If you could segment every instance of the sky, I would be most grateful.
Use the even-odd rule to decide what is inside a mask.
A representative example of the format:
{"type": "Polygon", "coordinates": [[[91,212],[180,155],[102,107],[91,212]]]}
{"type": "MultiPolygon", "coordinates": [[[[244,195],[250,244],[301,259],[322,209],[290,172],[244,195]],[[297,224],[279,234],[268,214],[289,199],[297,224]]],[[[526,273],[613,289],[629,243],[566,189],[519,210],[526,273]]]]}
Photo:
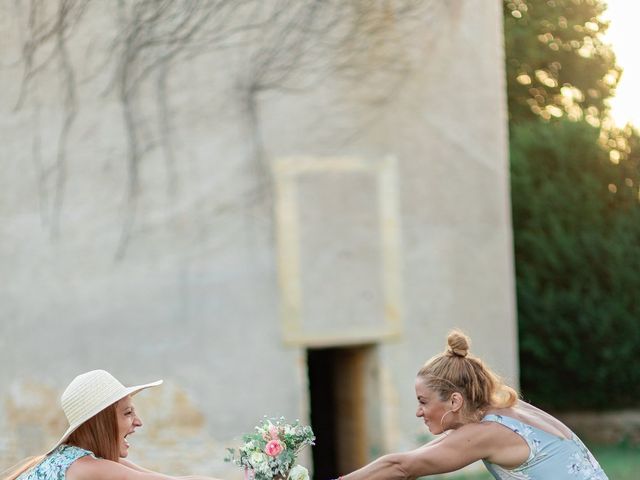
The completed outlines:
{"type": "Polygon", "coordinates": [[[618,65],[624,70],[616,91],[616,95],[610,102],[612,109],[612,115],[617,125],[621,127],[630,122],[640,128],[640,51],[640,2],[636,0],[607,0],[608,8],[603,17],[611,22],[603,40],[611,44],[616,55],[618,65]]]}

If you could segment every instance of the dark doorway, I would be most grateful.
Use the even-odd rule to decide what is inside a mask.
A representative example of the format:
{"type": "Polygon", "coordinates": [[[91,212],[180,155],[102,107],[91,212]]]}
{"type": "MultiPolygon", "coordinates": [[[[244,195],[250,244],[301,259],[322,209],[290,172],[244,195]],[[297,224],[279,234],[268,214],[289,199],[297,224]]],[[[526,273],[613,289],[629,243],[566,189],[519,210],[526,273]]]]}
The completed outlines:
{"type": "Polygon", "coordinates": [[[310,397],[311,424],[316,435],[316,444],[312,450],[315,480],[324,480],[336,478],[360,467],[367,463],[367,455],[369,444],[367,437],[367,407],[366,400],[367,383],[370,376],[373,346],[359,346],[358,347],[340,348],[309,349],[307,353],[310,397]]]}

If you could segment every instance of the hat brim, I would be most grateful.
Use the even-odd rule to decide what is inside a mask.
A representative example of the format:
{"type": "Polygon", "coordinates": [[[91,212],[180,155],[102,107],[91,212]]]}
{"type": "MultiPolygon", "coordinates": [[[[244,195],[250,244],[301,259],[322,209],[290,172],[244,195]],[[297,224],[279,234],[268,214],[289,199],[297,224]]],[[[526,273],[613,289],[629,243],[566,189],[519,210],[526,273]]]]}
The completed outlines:
{"type": "Polygon", "coordinates": [[[164,380],[159,380],[157,381],[137,386],[127,387],[117,394],[106,400],[102,404],[92,411],[87,414],[86,417],[72,425],[70,425],[68,429],[53,447],[47,451],[45,455],[49,454],[66,441],[71,434],[85,422],[109,406],[128,396],[132,396],[145,389],[158,386],[162,384],[164,380]]]}

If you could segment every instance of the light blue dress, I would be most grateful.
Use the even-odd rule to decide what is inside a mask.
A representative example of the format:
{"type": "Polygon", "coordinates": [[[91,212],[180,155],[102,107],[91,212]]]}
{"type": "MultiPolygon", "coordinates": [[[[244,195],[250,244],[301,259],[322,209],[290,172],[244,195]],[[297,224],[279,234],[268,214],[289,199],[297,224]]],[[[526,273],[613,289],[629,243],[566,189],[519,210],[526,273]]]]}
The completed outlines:
{"type": "Polygon", "coordinates": [[[95,457],[92,452],[70,445],[62,444],[42,460],[39,464],[20,475],[16,480],[65,480],[66,476],[66,472],[70,465],[76,460],[87,455],[95,457]]]}
{"type": "Polygon", "coordinates": [[[609,480],[594,457],[583,443],[574,433],[571,439],[565,439],[524,423],[509,416],[489,414],[483,418],[482,422],[496,422],[510,429],[522,437],[528,444],[530,451],[528,459],[521,465],[513,469],[506,469],[497,465],[484,461],[486,467],[497,480],[609,480]]]}

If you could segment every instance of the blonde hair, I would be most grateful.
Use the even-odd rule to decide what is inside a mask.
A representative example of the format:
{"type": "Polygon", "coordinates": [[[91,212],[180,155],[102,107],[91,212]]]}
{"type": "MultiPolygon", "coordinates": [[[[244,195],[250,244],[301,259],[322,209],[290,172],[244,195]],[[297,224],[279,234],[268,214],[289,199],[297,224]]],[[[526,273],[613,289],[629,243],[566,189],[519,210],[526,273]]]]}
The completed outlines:
{"type": "Polygon", "coordinates": [[[425,382],[426,386],[438,393],[441,400],[448,400],[454,392],[459,392],[465,400],[462,413],[470,420],[478,421],[487,408],[507,408],[515,405],[518,399],[518,395],[514,389],[508,386],[478,358],[469,355],[470,339],[462,331],[454,330],[449,333],[447,340],[447,347],[444,352],[430,359],[419,371],[417,376],[425,382]]]}
{"type": "MultiPolygon", "coordinates": [[[[65,443],[71,445],[90,451],[97,457],[118,462],[119,458],[118,425],[116,403],[107,407],[91,418],[83,423],[75,430],[71,433],[65,443]]],[[[14,480],[23,473],[35,467],[45,459],[47,455],[39,455],[41,456],[31,457],[21,462],[16,466],[2,473],[1,480],[14,480]]]]}

